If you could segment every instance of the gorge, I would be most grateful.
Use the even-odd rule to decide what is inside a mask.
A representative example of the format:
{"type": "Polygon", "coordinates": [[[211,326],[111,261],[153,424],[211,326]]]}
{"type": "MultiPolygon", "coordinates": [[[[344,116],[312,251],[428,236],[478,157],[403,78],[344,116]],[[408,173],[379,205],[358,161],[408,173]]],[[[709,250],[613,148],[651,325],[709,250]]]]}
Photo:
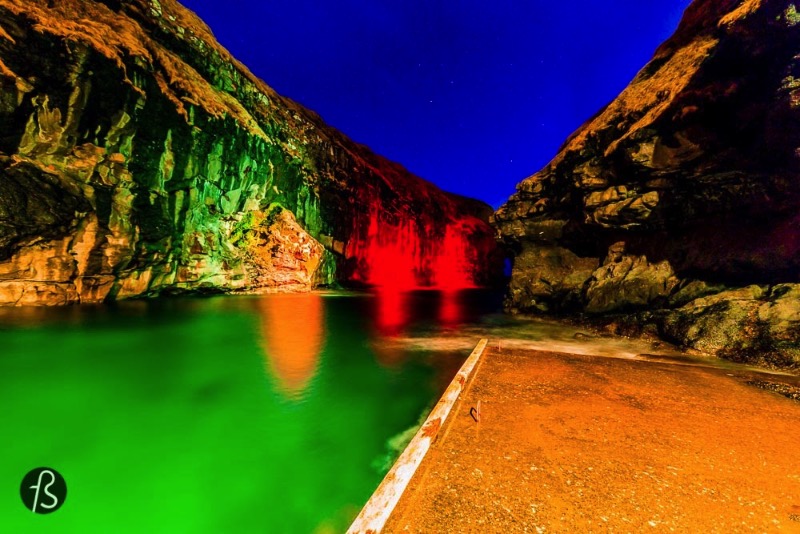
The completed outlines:
{"type": "Polygon", "coordinates": [[[446,193],[325,124],[318,115],[272,90],[225,50],[198,17],[173,0],[34,0],[1,0],[0,13],[0,305],[63,305],[182,293],[249,293],[308,290],[321,287],[460,288],[498,284],[503,255],[514,259],[505,306],[509,312],[577,318],[616,334],[653,336],[720,357],[795,369],[800,361],[800,195],[796,186],[800,165],[799,13],[790,1],[694,0],[676,31],[621,94],[573,134],[546,168],[519,183],[517,192],[494,215],[486,203],[446,193]]]}
{"type": "Polygon", "coordinates": [[[15,495],[0,500],[0,532],[387,532],[793,531],[800,522],[800,455],[795,444],[800,411],[800,2],[779,0],[608,0],[604,2],[398,1],[0,0],[0,427],[5,433],[0,475],[15,495]]]}

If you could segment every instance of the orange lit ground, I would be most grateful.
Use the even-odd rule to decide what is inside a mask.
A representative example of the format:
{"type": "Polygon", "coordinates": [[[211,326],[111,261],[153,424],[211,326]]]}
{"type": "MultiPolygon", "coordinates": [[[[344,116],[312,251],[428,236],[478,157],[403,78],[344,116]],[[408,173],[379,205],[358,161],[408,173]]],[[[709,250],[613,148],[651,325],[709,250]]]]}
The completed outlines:
{"type": "Polygon", "coordinates": [[[748,371],[523,350],[496,349],[486,351],[474,379],[449,418],[448,426],[429,452],[383,532],[709,532],[769,531],[800,532],[800,403],[744,384],[748,371]],[[482,421],[475,424],[468,412],[479,398],[482,402],[482,421]]]}

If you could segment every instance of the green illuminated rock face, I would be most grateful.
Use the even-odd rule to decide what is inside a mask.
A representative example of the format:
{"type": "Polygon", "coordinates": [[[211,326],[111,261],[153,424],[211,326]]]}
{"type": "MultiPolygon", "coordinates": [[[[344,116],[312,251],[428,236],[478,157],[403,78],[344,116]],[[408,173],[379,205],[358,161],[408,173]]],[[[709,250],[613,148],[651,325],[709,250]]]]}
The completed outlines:
{"type": "Polygon", "coordinates": [[[0,0],[0,304],[66,304],[188,291],[253,291],[308,288],[340,282],[370,282],[370,229],[378,224],[381,242],[411,253],[415,280],[421,285],[437,285],[437,246],[456,230],[471,283],[483,283],[493,275],[492,268],[476,259],[495,255],[487,205],[443,192],[325,125],[316,114],[275,93],[218,45],[208,29],[196,16],[172,0],[97,1],[85,0],[0,0]],[[425,246],[403,247],[403,240],[425,240],[425,246]]]}
{"type": "Polygon", "coordinates": [[[800,367],[800,120],[800,25],[796,1],[695,0],[687,9],[676,33],[657,50],[654,57],[616,99],[590,119],[566,141],[556,157],[541,171],[519,183],[515,194],[494,215],[498,235],[515,257],[506,307],[513,311],[577,314],[614,325],[617,333],[655,333],[671,341],[734,359],[760,362],[783,367],[800,367]]]}

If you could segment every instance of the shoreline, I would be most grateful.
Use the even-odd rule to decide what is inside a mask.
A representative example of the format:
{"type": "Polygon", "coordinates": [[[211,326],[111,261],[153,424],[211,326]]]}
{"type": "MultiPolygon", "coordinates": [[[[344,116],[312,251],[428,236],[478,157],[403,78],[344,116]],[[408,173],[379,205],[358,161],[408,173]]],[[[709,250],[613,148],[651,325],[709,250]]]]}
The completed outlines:
{"type": "Polygon", "coordinates": [[[388,521],[383,532],[545,532],[553,530],[638,530],[654,528],[716,532],[752,529],[796,528],[800,510],[800,456],[793,439],[793,429],[800,428],[800,404],[745,383],[747,372],[730,373],[727,369],[680,365],[658,361],[619,359],[501,347],[492,338],[479,368],[388,521]],[[482,400],[482,420],[475,422],[468,411],[482,400]]]}

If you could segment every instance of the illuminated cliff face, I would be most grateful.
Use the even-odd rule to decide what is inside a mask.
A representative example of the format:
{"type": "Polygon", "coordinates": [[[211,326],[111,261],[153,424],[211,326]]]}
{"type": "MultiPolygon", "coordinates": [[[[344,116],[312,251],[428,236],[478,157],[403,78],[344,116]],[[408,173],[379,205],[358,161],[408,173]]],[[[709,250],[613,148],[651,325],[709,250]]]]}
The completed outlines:
{"type": "Polygon", "coordinates": [[[404,334],[411,318],[410,301],[408,292],[402,291],[392,287],[384,287],[378,288],[374,295],[374,308],[375,326],[378,332],[381,336],[388,337],[396,336],[404,334]]]}
{"type": "Polygon", "coordinates": [[[371,209],[367,216],[367,222],[356,226],[354,236],[348,244],[346,256],[353,259],[356,266],[351,276],[352,280],[374,286],[396,290],[406,290],[418,288],[459,289],[481,286],[481,273],[485,273],[497,259],[497,251],[484,222],[475,217],[465,216],[445,225],[440,224],[436,219],[410,216],[395,222],[389,221],[376,209],[371,209]]]}
{"type": "Polygon", "coordinates": [[[317,115],[275,92],[224,51],[197,17],[173,0],[110,3],[93,0],[0,0],[0,122],[4,125],[0,149],[0,304],[65,304],[157,295],[163,292],[255,292],[269,290],[306,290],[333,283],[397,287],[466,287],[486,284],[499,272],[495,242],[488,222],[490,206],[442,191],[326,125],[317,115]]]}
{"type": "Polygon", "coordinates": [[[448,226],[434,256],[433,269],[433,279],[436,287],[449,290],[473,287],[477,286],[476,273],[476,266],[492,261],[492,248],[485,245],[477,246],[469,237],[480,233],[482,221],[472,217],[459,220],[454,224],[448,226]]]}

